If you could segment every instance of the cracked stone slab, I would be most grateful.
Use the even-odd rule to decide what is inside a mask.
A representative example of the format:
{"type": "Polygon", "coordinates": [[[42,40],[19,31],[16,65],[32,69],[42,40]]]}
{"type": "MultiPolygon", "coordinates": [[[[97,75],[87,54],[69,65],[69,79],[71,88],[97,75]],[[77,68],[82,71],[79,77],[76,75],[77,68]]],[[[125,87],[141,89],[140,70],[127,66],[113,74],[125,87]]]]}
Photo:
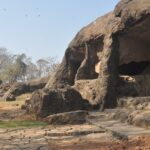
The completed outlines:
{"type": "Polygon", "coordinates": [[[120,121],[116,120],[109,119],[108,114],[104,112],[91,112],[89,115],[88,123],[89,122],[91,124],[96,125],[96,126],[111,132],[116,136],[125,138],[129,138],[135,136],[141,135],[142,134],[146,135],[150,135],[150,129],[148,129],[142,128],[127,124],[128,123],[121,123],[120,121]]]}

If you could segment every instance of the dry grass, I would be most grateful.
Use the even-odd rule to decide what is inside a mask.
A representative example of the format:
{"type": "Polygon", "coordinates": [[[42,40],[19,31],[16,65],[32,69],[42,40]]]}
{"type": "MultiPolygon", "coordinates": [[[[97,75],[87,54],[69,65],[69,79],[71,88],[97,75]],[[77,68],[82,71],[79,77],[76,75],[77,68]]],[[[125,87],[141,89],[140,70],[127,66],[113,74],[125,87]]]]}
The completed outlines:
{"type": "Polygon", "coordinates": [[[47,123],[43,122],[36,121],[36,118],[34,114],[26,114],[25,111],[21,110],[21,106],[24,104],[26,99],[31,97],[31,94],[24,94],[15,98],[17,99],[14,101],[0,101],[0,128],[7,128],[14,127],[12,128],[20,127],[24,127],[41,126],[45,126],[46,124],[47,123]]]}
{"type": "Polygon", "coordinates": [[[26,99],[31,97],[31,94],[29,93],[27,94],[23,94],[20,96],[16,97],[16,100],[14,101],[0,101],[0,109],[12,109],[12,107],[14,108],[17,107],[15,108],[20,108],[22,104],[23,105],[24,104],[26,99]]]}

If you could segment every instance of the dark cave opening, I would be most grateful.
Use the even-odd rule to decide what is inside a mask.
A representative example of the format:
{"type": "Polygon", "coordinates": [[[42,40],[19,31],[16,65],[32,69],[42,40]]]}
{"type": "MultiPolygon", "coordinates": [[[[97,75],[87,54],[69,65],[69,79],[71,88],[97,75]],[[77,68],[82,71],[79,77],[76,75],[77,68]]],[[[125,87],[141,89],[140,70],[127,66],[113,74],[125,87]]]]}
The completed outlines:
{"type": "Polygon", "coordinates": [[[118,71],[119,69],[119,74],[122,75],[138,75],[142,74],[145,69],[149,66],[150,66],[150,62],[148,61],[134,62],[134,61],[127,64],[122,64],[124,65],[119,66],[118,71]]]}

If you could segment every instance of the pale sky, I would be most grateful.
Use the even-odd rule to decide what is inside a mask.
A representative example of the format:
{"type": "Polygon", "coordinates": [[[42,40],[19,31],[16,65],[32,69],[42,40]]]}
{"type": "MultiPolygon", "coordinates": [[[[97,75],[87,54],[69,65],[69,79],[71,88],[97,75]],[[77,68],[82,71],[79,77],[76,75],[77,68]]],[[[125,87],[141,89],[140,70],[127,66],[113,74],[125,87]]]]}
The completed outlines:
{"type": "Polygon", "coordinates": [[[56,57],[61,60],[68,45],[75,35],[82,27],[87,25],[98,17],[103,15],[108,12],[113,10],[115,6],[120,0],[0,0],[0,47],[5,47],[11,52],[16,54],[25,53],[35,61],[40,58],[51,56],[52,57],[56,57]]]}

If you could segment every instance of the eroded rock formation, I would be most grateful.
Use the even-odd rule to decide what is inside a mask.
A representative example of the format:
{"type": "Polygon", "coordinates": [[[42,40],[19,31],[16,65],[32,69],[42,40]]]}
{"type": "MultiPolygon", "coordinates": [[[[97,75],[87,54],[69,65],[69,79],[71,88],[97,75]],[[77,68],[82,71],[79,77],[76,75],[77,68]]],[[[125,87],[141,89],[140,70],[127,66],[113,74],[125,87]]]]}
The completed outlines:
{"type": "Polygon", "coordinates": [[[31,109],[41,117],[46,109],[46,115],[54,113],[60,113],[58,107],[61,107],[61,113],[70,110],[83,109],[83,101],[87,101],[94,108],[99,108],[102,110],[105,108],[114,108],[117,104],[117,99],[121,97],[127,96],[126,93],[130,96],[138,96],[142,95],[145,96],[150,95],[149,91],[145,94],[140,92],[136,87],[140,86],[144,90],[143,84],[144,86],[145,80],[141,82],[136,82],[141,74],[143,79],[145,75],[149,75],[150,59],[150,29],[149,31],[150,23],[150,0],[121,0],[114,11],[107,14],[97,19],[90,24],[79,31],[66,50],[65,55],[61,64],[54,76],[49,80],[42,92],[36,91],[33,95],[31,101],[31,109]],[[78,93],[80,96],[76,99],[73,94],[68,97],[67,100],[71,105],[67,105],[67,103],[60,103],[59,92],[61,89],[62,96],[72,88],[74,89],[74,93],[78,93]],[[134,80],[132,82],[124,80],[121,76],[133,76],[134,80]],[[38,104],[35,108],[35,94],[39,94],[38,104]],[[131,91],[125,91],[123,85],[130,87],[131,91]],[[43,96],[44,89],[48,89],[47,96],[43,96]],[[55,108],[51,107],[55,105],[60,105],[55,108]],[[78,108],[74,103],[78,102],[78,108]],[[55,99],[53,95],[55,89],[55,99]],[[42,104],[46,101],[46,106],[42,104]],[[63,89],[67,89],[64,92],[63,89]],[[122,88],[124,92],[121,91],[122,88]]]}
{"type": "Polygon", "coordinates": [[[38,79],[29,81],[27,82],[22,82],[14,83],[13,85],[9,84],[8,85],[10,86],[7,86],[7,83],[6,86],[4,84],[4,89],[1,91],[0,92],[1,93],[3,94],[1,95],[2,99],[8,101],[15,100],[16,96],[18,96],[25,93],[30,93],[38,89],[40,89],[44,88],[44,87],[48,81],[49,79],[49,77],[45,77],[38,79]],[[9,88],[6,88],[7,87],[9,88]]]}

